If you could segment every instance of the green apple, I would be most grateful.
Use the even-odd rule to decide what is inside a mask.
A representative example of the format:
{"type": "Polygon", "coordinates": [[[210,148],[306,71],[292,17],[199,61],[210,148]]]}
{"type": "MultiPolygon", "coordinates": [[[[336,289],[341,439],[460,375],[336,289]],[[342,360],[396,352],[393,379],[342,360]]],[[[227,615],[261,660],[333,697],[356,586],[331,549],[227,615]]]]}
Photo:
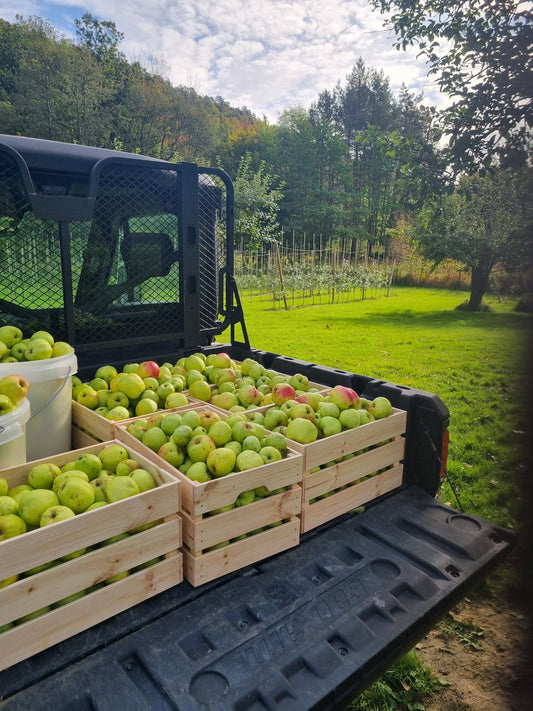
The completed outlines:
{"type": "Polygon", "coordinates": [[[102,378],[94,377],[94,378],[90,380],[88,384],[95,390],[98,391],[105,390],[103,391],[108,391],[108,384],[106,380],[102,378]]]}
{"type": "MultiPolygon", "coordinates": [[[[7,354],[11,352],[7,345],[2,341],[0,341],[0,360],[6,356],[7,354]]],[[[17,345],[19,344],[14,344],[17,345]]],[[[14,345],[13,348],[15,347],[14,345]]]]}
{"type": "MultiPolygon", "coordinates": [[[[81,513],[90,505],[95,501],[95,494],[94,489],[89,482],[77,477],[67,476],[58,488],[57,495],[59,503],[72,509],[76,513],[81,513]]],[[[21,497],[23,503],[25,497],[21,497]]],[[[24,495],[29,497],[29,494],[24,495]]]]}
{"type": "Polygon", "coordinates": [[[52,358],[52,346],[49,341],[43,338],[34,338],[36,339],[31,339],[25,352],[26,361],[34,361],[52,358]]]}
{"type": "Polygon", "coordinates": [[[76,401],[80,404],[90,409],[94,410],[100,405],[100,401],[99,397],[98,392],[88,384],[83,384],[78,390],[76,394],[76,401]]]}
{"type": "Polygon", "coordinates": [[[51,506],[58,505],[60,501],[57,494],[50,489],[32,489],[31,491],[27,491],[22,494],[19,500],[19,516],[23,518],[27,525],[34,526],[39,526],[40,522],[40,518],[44,510],[51,506]]]}
{"type": "Polygon", "coordinates": [[[119,405],[112,408],[108,410],[107,414],[105,416],[107,420],[114,421],[121,421],[129,418],[131,414],[127,408],[119,405]]]}
{"type": "Polygon", "coordinates": [[[88,475],[89,481],[99,476],[103,467],[101,459],[94,453],[89,452],[85,452],[79,455],[78,455],[75,461],[75,469],[84,472],[88,475]]]}
{"type": "Polygon", "coordinates": [[[238,405],[238,400],[236,395],[232,392],[224,391],[220,391],[220,392],[212,394],[209,400],[210,404],[225,410],[229,410],[236,405],[238,405]]]}
{"type": "Polygon", "coordinates": [[[236,468],[240,471],[251,469],[263,465],[264,463],[263,459],[259,453],[253,450],[243,450],[237,455],[236,460],[236,468]]]}
{"type": "Polygon", "coordinates": [[[148,429],[148,424],[146,419],[142,418],[134,421],[128,425],[128,432],[134,436],[137,440],[141,441],[144,434],[148,429]]]}
{"type": "MultiPolygon", "coordinates": [[[[26,342],[22,341],[12,346],[10,353],[11,356],[16,358],[20,362],[24,362],[26,359],[26,352],[28,345],[26,342]]],[[[1,341],[0,343],[0,348],[4,345],[1,341]]]]}
{"type": "Polygon", "coordinates": [[[318,403],[318,412],[321,417],[326,416],[339,417],[340,410],[336,404],[327,400],[324,400],[318,403]]]}
{"type": "Polygon", "coordinates": [[[47,605],[23,616],[15,621],[15,625],[20,625],[25,623],[51,611],[51,606],[47,605]]]}
{"type": "Polygon", "coordinates": [[[318,436],[318,429],[314,423],[307,419],[303,418],[297,418],[290,421],[287,427],[286,432],[286,437],[302,444],[308,444],[314,442],[318,436]]]}
{"type": "Polygon", "coordinates": [[[50,489],[53,487],[53,483],[56,477],[61,474],[61,470],[59,466],[52,462],[45,462],[32,467],[28,473],[27,478],[28,484],[35,489],[50,489]]]}
{"type": "Polygon", "coordinates": [[[109,384],[114,377],[118,374],[117,369],[113,366],[109,365],[100,366],[96,371],[94,376],[97,378],[102,378],[109,384]]]}
{"type": "MultiPolygon", "coordinates": [[[[324,437],[328,437],[340,433],[342,430],[342,425],[339,419],[332,416],[326,415],[321,417],[320,417],[317,424],[318,428],[324,437]]],[[[355,409],[354,412],[358,412],[355,409]]]]}
{"type": "Polygon", "coordinates": [[[197,410],[188,410],[182,414],[182,425],[187,425],[193,429],[200,425],[200,418],[199,414],[197,410]]]}
{"type": "Polygon", "coordinates": [[[135,362],[131,362],[125,364],[122,369],[123,374],[124,373],[137,373],[138,368],[140,364],[135,362]]]}
{"type": "Polygon", "coordinates": [[[210,385],[202,377],[188,384],[188,392],[191,397],[204,402],[209,402],[212,393],[210,385]]]}
{"type": "Polygon", "coordinates": [[[236,454],[232,449],[225,447],[218,447],[208,454],[206,463],[209,472],[216,477],[224,476],[232,472],[234,469],[236,461],[236,454]]]}
{"type": "Polygon", "coordinates": [[[2,495],[0,498],[0,515],[9,514],[18,514],[19,510],[19,506],[16,500],[10,496],[6,495],[2,495]]]}
{"type": "Polygon", "coordinates": [[[226,422],[220,419],[219,421],[213,423],[209,428],[208,433],[211,438],[214,442],[217,447],[223,446],[232,439],[232,429],[230,425],[226,422]]]}
{"type": "Polygon", "coordinates": [[[129,475],[133,471],[139,467],[138,461],[132,458],[126,458],[128,459],[121,460],[116,466],[115,474],[119,476],[129,475]]]}
{"type": "Polygon", "coordinates": [[[242,442],[242,450],[252,450],[258,453],[261,448],[261,440],[255,435],[247,435],[242,442]]]}
{"type": "Polygon", "coordinates": [[[54,338],[49,332],[42,330],[38,330],[31,335],[30,340],[30,341],[38,339],[43,339],[47,341],[52,347],[54,343],[54,338]]]}
{"type": "Polygon", "coordinates": [[[136,373],[129,373],[120,379],[118,389],[126,395],[130,401],[140,397],[146,386],[142,378],[136,373]]]}
{"type": "Polygon", "coordinates": [[[186,446],[193,435],[193,431],[191,427],[185,424],[181,424],[175,429],[170,437],[170,439],[174,442],[180,447],[186,447],[186,446]]]}
{"type": "Polygon", "coordinates": [[[206,434],[199,434],[192,437],[187,446],[187,456],[194,462],[200,462],[198,461],[206,462],[209,454],[212,451],[216,448],[214,441],[206,434]]]}
{"type": "Polygon", "coordinates": [[[20,328],[10,325],[5,325],[0,327],[0,339],[9,349],[13,347],[16,343],[20,342],[23,338],[23,334],[20,328]]]}
{"type": "Polygon", "coordinates": [[[148,396],[144,397],[147,391],[145,391],[135,406],[135,416],[142,416],[151,414],[157,411],[158,407],[158,401],[148,396]]]}
{"type": "Polygon", "coordinates": [[[363,411],[359,409],[348,408],[340,412],[338,418],[341,425],[343,429],[352,429],[359,426],[361,423],[361,414],[363,411]]]}
{"type": "Polygon", "coordinates": [[[390,401],[385,397],[379,396],[374,398],[370,404],[368,410],[373,416],[376,419],[381,419],[392,415],[392,406],[390,401]]]}
{"type": "Polygon", "coordinates": [[[39,526],[42,527],[76,516],[73,510],[66,506],[60,504],[58,505],[54,505],[44,510],[41,515],[40,519],[39,526]]]}
{"type": "Polygon", "coordinates": [[[95,500],[92,504],[85,509],[85,512],[93,510],[107,505],[107,501],[105,500],[95,500]]]}
{"type": "Polygon", "coordinates": [[[170,437],[173,433],[182,423],[181,415],[178,413],[166,413],[161,420],[160,427],[166,435],[170,437]]]}
{"type": "Polygon", "coordinates": [[[116,407],[128,408],[130,401],[128,397],[124,392],[120,390],[116,391],[110,391],[106,390],[106,395],[101,397],[105,398],[104,405],[109,409],[116,407]]]}
{"type": "Polygon", "coordinates": [[[286,451],[287,447],[287,440],[285,436],[279,432],[271,432],[266,435],[263,441],[263,446],[272,446],[279,450],[282,454],[286,451]]]}
{"type": "Polygon", "coordinates": [[[120,444],[108,444],[97,453],[102,463],[102,468],[114,473],[117,469],[117,464],[124,459],[129,459],[128,450],[120,444]]]}
{"type": "Polygon", "coordinates": [[[0,415],[4,415],[10,412],[15,409],[15,406],[7,395],[0,394],[0,415]]]}
{"type": "Polygon", "coordinates": [[[52,358],[63,356],[73,352],[74,350],[72,346],[68,343],[64,341],[56,341],[52,346],[52,358]]]}
{"type": "Polygon", "coordinates": [[[142,442],[154,452],[158,452],[161,447],[169,441],[167,436],[160,427],[151,427],[142,435],[142,442]]]}
{"type": "Polygon", "coordinates": [[[33,490],[29,484],[21,484],[15,486],[8,490],[8,495],[13,498],[19,503],[20,498],[24,492],[33,490]]]}
{"type": "Polygon", "coordinates": [[[102,474],[95,479],[93,479],[90,483],[94,490],[94,503],[99,502],[103,502],[108,503],[105,494],[105,488],[109,480],[113,475],[106,474],[102,474]]]}
{"type": "Polygon", "coordinates": [[[4,496],[8,495],[9,487],[7,480],[3,477],[0,477],[0,496],[4,496]]]}
{"type": "Polygon", "coordinates": [[[80,590],[69,595],[54,603],[53,606],[54,609],[61,607],[82,597],[87,594],[87,590],[80,590]]]}
{"type": "Polygon", "coordinates": [[[0,380],[0,394],[8,397],[12,404],[16,406],[18,404],[27,396],[30,388],[29,382],[20,375],[12,374],[2,377],[0,380]]]}
{"type": "Polygon", "coordinates": [[[89,549],[85,546],[84,548],[77,550],[63,556],[61,556],[60,560],[64,562],[78,558],[85,554],[89,549]]]}
{"type": "Polygon", "coordinates": [[[245,419],[246,420],[240,420],[235,422],[232,427],[232,439],[241,443],[241,444],[247,436],[253,435],[257,436],[257,430],[254,424],[245,419]]]}
{"type": "Polygon", "coordinates": [[[105,493],[108,503],[112,503],[135,495],[140,493],[140,491],[136,481],[129,476],[116,476],[109,479],[105,487],[105,493]]]}
{"type": "Polygon", "coordinates": [[[25,520],[16,514],[3,514],[0,517],[0,542],[7,538],[12,538],[26,532],[28,528],[25,520]]]}
{"type": "Polygon", "coordinates": [[[211,480],[211,476],[208,471],[206,462],[201,461],[199,462],[191,462],[189,466],[185,467],[184,466],[180,467],[180,471],[186,474],[187,477],[192,480],[201,483],[211,480]]]}
{"type": "Polygon", "coordinates": [[[360,412],[360,425],[362,425],[370,423],[374,421],[375,419],[371,412],[370,411],[365,409],[361,409],[360,412]]]}
{"type": "Polygon", "coordinates": [[[297,402],[297,404],[292,407],[290,411],[290,419],[295,420],[293,419],[302,418],[310,420],[311,422],[315,422],[316,418],[316,414],[314,409],[309,404],[305,403],[297,402]]]}
{"type": "Polygon", "coordinates": [[[238,507],[252,503],[256,498],[254,489],[253,490],[245,491],[238,495],[238,496],[234,503],[234,507],[238,507]]]}
{"type": "Polygon", "coordinates": [[[280,450],[272,445],[267,445],[262,447],[259,451],[259,453],[263,460],[265,464],[281,460],[283,456],[280,450]]]}
{"type": "Polygon", "coordinates": [[[89,477],[87,473],[80,470],[74,469],[69,469],[62,472],[56,476],[53,482],[52,486],[52,490],[57,494],[58,489],[61,484],[69,477],[73,477],[81,479],[87,482],[89,481],[89,477]]]}
{"type": "Polygon", "coordinates": [[[151,473],[145,469],[141,468],[137,468],[129,475],[131,479],[135,482],[140,492],[147,491],[156,487],[157,485],[151,473]]]}

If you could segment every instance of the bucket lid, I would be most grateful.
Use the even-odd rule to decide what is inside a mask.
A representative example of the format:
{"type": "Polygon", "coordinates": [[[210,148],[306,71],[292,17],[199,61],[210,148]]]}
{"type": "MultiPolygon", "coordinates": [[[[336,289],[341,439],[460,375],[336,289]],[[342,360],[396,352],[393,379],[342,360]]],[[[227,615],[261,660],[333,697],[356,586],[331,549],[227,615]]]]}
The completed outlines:
{"type": "MultiPolygon", "coordinates": [[[[30,403],[28,399],[24,398],[15,409],[3,415],[0,415],[0,445],[5,444],[19,437],[23,434],[23,428],[30,418],[31,412],[30,403]]],[[[0,469],[1,467],[1,455],[0,457],[0,469]]]]}
{"type": "Polygon", "coordinates": [[[16,374],[22,376],[31,385],[33,383],[64,378],[77,372],[77,358],[74,351],[65,355],[51,358],[33,361],[22,361],[14,363],[0,363],[0,378],[9,375],[16,374]]]}

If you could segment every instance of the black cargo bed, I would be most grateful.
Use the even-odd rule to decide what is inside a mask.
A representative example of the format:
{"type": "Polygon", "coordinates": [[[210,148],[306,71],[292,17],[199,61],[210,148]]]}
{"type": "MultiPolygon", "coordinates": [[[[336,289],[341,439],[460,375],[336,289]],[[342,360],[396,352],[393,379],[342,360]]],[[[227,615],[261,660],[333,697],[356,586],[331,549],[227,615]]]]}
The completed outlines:
{"type": "Polygon", "coordinates": [[[0,710],[19,710],[93,711],[193,709],[259,711],[342,708],[412,646],[464,595],[466,590],[483,577],[508,553],[514,535],[485,521],[442,505],[415,486],[399,491],[361,513],[349,515],[303,536],[300,546],[240,572],[195,589],[186,582],[48,650],[0,673],[0,710]]]}

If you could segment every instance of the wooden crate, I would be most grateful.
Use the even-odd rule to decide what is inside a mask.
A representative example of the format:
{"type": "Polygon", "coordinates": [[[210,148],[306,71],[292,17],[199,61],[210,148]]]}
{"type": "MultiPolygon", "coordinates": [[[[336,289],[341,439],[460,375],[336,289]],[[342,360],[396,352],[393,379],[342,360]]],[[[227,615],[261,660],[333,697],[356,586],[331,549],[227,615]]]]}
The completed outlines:
{"type": "MultiPolygon", "coordinates": [[[[298,516],[301,511],[303,457],[301,453],[289,449],[284,459],[241,472],[237,472],[203,483],[193,481],[177,469],[171,468],[180,481],[181,485],[184,555],[184,576],[193,585],[201,584],[297,544],[294,531],[299,531],[300,526],[298,516]],[[239,494],[265,485],[273,494],[243,506],[219,513],[211,513],[234,503],[239,494]],[[233,540],[262,528],[265,530],[238,541],[233,540]],[[215,550],[206,550],[228,542],[228,546],[215,550]]],[[[141,446],[146,457],[159,464],[164,461],[157,454],[138,442],[127,430],[127,426],[119,424],[115,435],[127,447],[141,446]]],[[[228,413],[208,405],[204,404],[191,409],[207,409],[217,411],[223,420],[228,413]]]]}
{"type": "Polygon", "coordinates": [[[292,447],[304,455],[304,469],[302,485],[301,533],[305,532],[354,509],[400,486],[403,479],[404,434],[406,422],[406,412],[394,409],[391,416],[316,441],[307,445],[291,443],[292,447]]]}
{"type": "MultiPolygon", "coordinates": [[[[72,400],[72,426],[73,446],[84,446],[88,444],[110,440],[114,438],[117,422],[109,420],[92,410],[72,400]]],[[[188,408],[201,402],[185,394],[189,400],[189,404],[168,410],[159,410],[156,412],[173,412],[188,408]]],[[[119,422],[130,422],[136,419],[143,419],[151,415],[142,415],[119,422]]]]}
{"type": "MultiPolygon", "coordinates": [[[[0,589],[0,628],[44,608],[51,607],[44,614],[9,628],[0,634],[0,671],[183,581],[182,523],[178,513],[181,501],[179,481],[162,465],[157,465],[130,446],[129,453],[146,469],[151,472],[158,484],[156,488],[57,523],[0,542],[0,582],[17,575],[19,579],[0,589]],[[137,528],[142,529],[125,538],[98,548],[101,542],[137,528]],[[25,577],[23,573],[51,561],[60,561],[53,566],[25,577]],[[88,592],[81,597],[59,607],[59,601],[84,590],[88,592]],[[125,571],[131,571],[128,576],[107,584],[103,581],[125,571]],[[84,548],[88,549],[86,553],[70,560],[58,560],[84,548]],[[161,558],[148,567],[143,567],[148,561],[161,558]]],[[[38,462],[52,461],[61,466],[84,452],[98,453],[104,446],[119,441],[113,440],[2,470],[10,487],[26,482],[28,470],[38,462]]]]}

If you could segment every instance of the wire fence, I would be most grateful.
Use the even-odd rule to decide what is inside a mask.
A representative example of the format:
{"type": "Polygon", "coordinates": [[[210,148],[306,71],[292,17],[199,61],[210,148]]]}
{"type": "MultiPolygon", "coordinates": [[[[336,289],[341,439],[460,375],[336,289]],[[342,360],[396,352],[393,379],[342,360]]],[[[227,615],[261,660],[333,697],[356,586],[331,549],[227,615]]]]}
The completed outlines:
{"type": "Polygon", "coordinates": [[[276,243],[266,243],[259,249],[252,251],[237,249],[235,253],[235,275],[242,299],[270,301],[273,309],[329,303],[343,303],[388,295],[394,272],[394,259],[378,245],[369,256],[366,243],[359,248],[355,245],[324,244],[318,239],[299,240],[298,244],[293,236],[276,243]]]}

